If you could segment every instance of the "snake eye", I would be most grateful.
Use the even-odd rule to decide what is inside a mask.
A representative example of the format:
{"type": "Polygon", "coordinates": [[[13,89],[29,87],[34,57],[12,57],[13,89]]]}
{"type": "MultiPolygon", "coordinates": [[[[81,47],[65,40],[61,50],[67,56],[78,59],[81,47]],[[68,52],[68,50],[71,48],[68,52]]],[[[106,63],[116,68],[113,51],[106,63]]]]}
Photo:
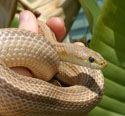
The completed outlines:
{"type": "Polygon", "coordinates": [[[93,57],[89,57],[89,62],[92,62],[90,63],[94,62],[94,58],[93,57]]]}

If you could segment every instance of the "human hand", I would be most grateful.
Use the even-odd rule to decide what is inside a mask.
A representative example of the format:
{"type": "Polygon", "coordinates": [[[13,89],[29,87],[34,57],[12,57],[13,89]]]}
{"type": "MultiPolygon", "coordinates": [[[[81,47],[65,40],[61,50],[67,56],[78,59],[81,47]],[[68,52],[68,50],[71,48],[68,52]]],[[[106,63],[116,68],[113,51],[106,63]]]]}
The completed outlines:
{"type": "MultiPolygon", "coordinates": [[[[34,32],[38,33],[38,26],[36,18],[30,11],[23,11],[20,13],[19,20],[19,28],[30,30],[34,32]]],[[[61,41],[65,35],[66,34],[66,30],[64,24],[64,22],[60,19],[56,17],[54,17],[52,18],[47,21],[47,24],[55,34],[57,41],[61,41]]],[[[11,69],[20,74],[27,76],[32,77],[32,73],[29,71],[30,70],[24,67],[12,67],[11,69]]],[[[77,44],[83,46],[84,46],[81,42],[77,42],[74,44],[77,44]]],[[[85,116],[87,116],[86,114],[85,116]]]]}
{"type": "MultiPolygon", "coordinates": [[[[29,11],[23,11],[20,13],[19,20],[19,28],[30,30],[34,32],[38,33],[38,24],[35,16],[29,11]]],[[[47,24],[52,30],[54,32],[57,39],[57,41],[61,41],[63,38],[66,32],[65,25],[64,27],[64,22],[60,19],[56,17],[54,17],[50,19],[47,21],[47,24]]],[[[32,74],[27,68],[23,67],[12,67],[11,69],[20,74],[27,76],[32,77],[32,74]]]]}
{"type": "MultiPolygon", "coordinates": [[[[23,11],[20,13],[19,20],[19,28],[30,30],[34,32],[38,33],[38,24],[35,16],[29,11],[23,11]]],[[[65,35],[66,31],[63,20],[60,19],[56,17],[52,17],[54,18],[50,18],[47,22],[47,24],[55,34],[55,35],[57,39],[57,41],[61,41],[65,35]]],[[[20,74],[27,76],[32,77],[32,73],[29,71],[30,70],[24,67],[12,67],[11,69],[20,74]]],[[[82,43],[78,42],[75,44],[83,45],[82,43]]]]}

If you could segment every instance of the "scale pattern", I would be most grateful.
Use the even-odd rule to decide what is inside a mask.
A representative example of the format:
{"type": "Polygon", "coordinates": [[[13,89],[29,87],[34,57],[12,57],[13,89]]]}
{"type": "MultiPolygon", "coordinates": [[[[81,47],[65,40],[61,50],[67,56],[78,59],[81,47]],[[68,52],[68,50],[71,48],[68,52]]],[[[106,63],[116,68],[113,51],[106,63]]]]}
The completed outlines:
{"type": "Polygon", "coordinates": [[[60,62],[60,60],[55,49],[51,43],[43,37],[39,35],[29,31],[20,29],[2,29],[0,32],[0,53],[1,51],[0,58],[0,114],[3,116],[81,116],[86,113],[90,111],[100,100],[103,94],[104,86],[104,80],[103,75],[100,70],[77,66],[69,63],[60,62]],[[45,81],[50,80],[58,71],[57,77],[63,77],[61,78],[69,77],[73,86],[67,87],[59,87],[45,81]],[[9,69],[8,67],[16,66],[20,66],[24,66],[29,68],[37,78],[30,78],[18,74],[9,69]],[[76,81],[78,79],[83,79],[79,81],[76,81]],[[41,78],[43,79],[36,79],[41,78]]]}

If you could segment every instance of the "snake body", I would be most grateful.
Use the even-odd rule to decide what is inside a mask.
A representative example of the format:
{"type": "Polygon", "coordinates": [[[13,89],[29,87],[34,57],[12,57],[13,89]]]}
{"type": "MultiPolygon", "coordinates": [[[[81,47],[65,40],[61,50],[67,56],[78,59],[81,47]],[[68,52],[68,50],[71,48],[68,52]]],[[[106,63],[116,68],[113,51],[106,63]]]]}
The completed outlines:
{"type": "Polygon", "coordinates": [[[72,44],[57,43],[53,37],[53,35],[47,27],[44,24],[42,30],[43,34],[41,35],[27,30],[21,29],[0,29],[0,114],[3,116],[81,116],[86,113],[90,111],[99,101],[103,95],[104,83],[103,74],[102,74],[99,66],[103,67],[107,64],[102,57],[97,53],[85,47],[83,47],[72,44]],[[36,78],[30,78],[26,76],[20,75],[9,69],[8,67],[12,67],[15,66],[23,66],[29,68],[32,72],[36,78]],[[63,87],[56,86],[46,81],[50,80],[54,75],[63,82],[75,86],[63,87]],[[88,56],[86,52],[91,56],[95,58],[95,64],[88,61],[88,56]],[[83,65],[87,65],[85,64],[89,64],[87,67],[83,65]],[[90,67],[92,63],[92,68],[90,67]],[[77,66],[81,65],[83,66],[77,66]]]}

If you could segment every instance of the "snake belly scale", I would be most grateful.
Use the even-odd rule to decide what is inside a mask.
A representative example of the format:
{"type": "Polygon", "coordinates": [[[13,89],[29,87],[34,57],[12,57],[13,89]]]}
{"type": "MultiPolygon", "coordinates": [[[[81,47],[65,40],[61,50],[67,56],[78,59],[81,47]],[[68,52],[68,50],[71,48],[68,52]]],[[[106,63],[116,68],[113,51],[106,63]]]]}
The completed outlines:
{"type": "MultiPolygon", "coordinates": [[[[81,116],[86,113],[90,111],[99,101],[103,95],[104,83],[103,75],[101,72],[101,70],[92,68],[79,66],[75,65],[80,62],[75,61],[75,64],[70,64],[67,61],[73,62],[75,60],[70,58],[73,53],[71,50],[63,55],[64,49],[60,55],[58,55],[59,44],[58,46],[53,41],[52,45],[48,40],[44,39],[46,37],[30,31],[22,29],[1,29],[0,32],[0,90],[0,114],[3,116],[81,116]],[[77,73],[73,72],[79,77],[84,75],[83,80],[85,81],[81,84],[80,84],[68,87],[59,87],[45,81],[49,80],[57,73],[57,77],[65,77],[71,75],[70,70],[76,70],[77,73]],[[32,72],[36,78],[31,78],[15,73],[7,67],[12,67],[14,66],[23,66],[29,68],[32,72]],[[65,74],[66,69],[63,65],[67,66],[68,70],[65,74]],[[64,58],[69,53],[71,56],[64,58]],[[64,63],[59,60],[66,61],[64,63]],[[75,68],[70,68],[73,66],[75,68]]],[[[69,44],[65,50],[69,50],[72,45],[69,44]]],[[[61,44],[64,45],[66,44],[61,44]]],[[[81,62],[81,57],[80,60],[81,62]]]]}

